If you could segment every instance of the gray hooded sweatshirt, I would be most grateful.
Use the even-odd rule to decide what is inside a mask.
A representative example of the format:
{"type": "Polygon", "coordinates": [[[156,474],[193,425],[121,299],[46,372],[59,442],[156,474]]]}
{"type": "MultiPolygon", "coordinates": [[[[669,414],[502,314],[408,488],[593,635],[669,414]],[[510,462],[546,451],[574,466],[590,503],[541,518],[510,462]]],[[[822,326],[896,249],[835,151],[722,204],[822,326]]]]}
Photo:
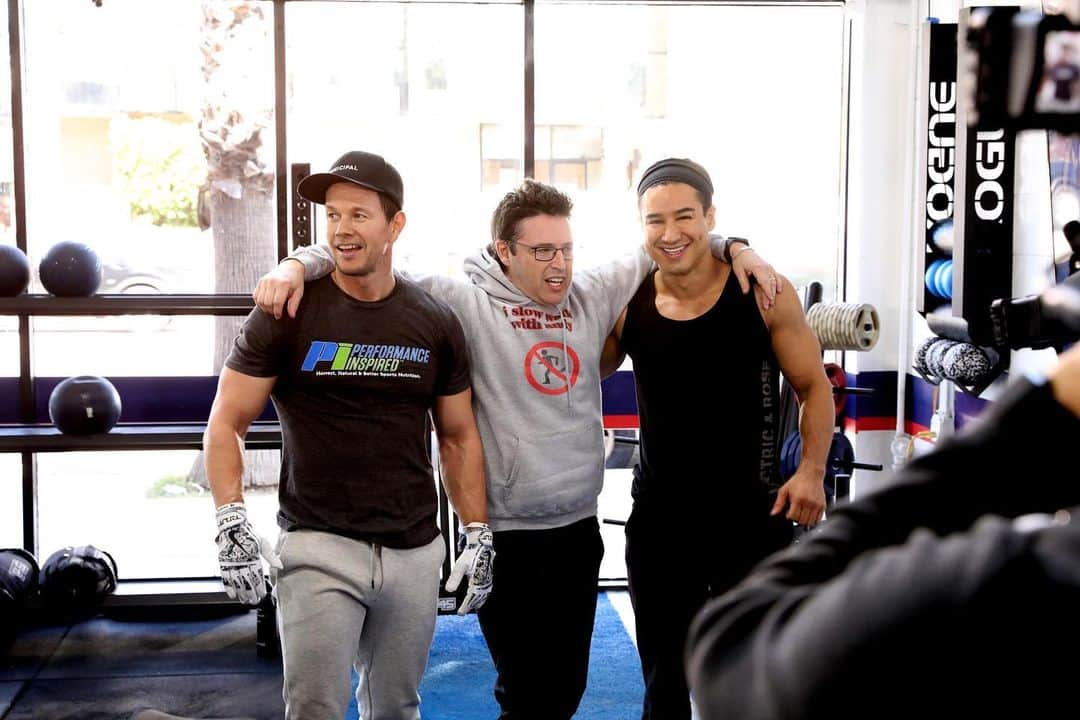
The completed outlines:
{"type": "MultiPolygon", "coordinates": [[[[430,293],[450,305],[463,325],[469,349],[474,408],[483,445],[489,523],[494,531],[557,528],[596,515],[605,464],[599,367],[601,350],[618,317],[654,264],[642,248],[616,261],[584,271],[574,271],[570,290],[559,307],[541,305],[521,293],[486,250],[465,259],[466,282],[442,276],[408,276],[430,293]]],[[[328,249],[322,245],[297,249],[292,256],[304,264],[307,281],[330,273],[335,267],[328,249]]],[[[713,254],[719,256],[721,238],[713,236],[713,254]]]]}

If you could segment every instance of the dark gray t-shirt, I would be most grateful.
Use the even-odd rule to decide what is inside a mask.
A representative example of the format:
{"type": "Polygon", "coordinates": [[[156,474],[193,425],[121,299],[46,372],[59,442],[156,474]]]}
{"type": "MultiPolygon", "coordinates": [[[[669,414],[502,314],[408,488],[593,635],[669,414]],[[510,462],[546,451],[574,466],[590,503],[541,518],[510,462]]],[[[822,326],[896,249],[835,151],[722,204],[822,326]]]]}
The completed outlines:
{"type": "Polygon", "coordinates": [[[437,397],[456,394],[470,387],[468,358],[462,327],[449,307],[400,275],[390,296],[377,302],[360,302],[341,291],[330,276],[308,283],[296,319],[277,320],[257,309],[248,316],[225,363],[230,369],[256,377],[277,377],[271,396],[282,426],[283,442],[279,495],[279,524],[286,529],[306,528],[332,532],[396,548],[418,547],[437,537],[437,500],[428,448],[428,413],[437,397]]]}

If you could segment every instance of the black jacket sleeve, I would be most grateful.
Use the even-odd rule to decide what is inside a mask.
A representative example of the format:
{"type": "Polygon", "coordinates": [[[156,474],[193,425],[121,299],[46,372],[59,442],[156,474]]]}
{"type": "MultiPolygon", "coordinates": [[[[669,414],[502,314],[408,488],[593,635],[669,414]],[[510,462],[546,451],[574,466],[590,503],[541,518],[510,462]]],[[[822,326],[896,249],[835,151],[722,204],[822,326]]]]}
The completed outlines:
{"type": "MultiPolygon", "coordinates": [[[[956,668],[981,641],[978,611],[1006,601],[1017,586],[1034,594],[1048,581],[1045,569],[1032,559],[1032,538],[998,517],[977,522],[983,515],[1009,517],[1038,512],[1050,512],[1080,503],[1080,483],[1069,466],[1069,451],[1080,438],[1080,421],[1056,402],[1049,387],[1020,381],[964,433],[906,467],[888,487],[834,510],[823,525],[799,544],[767,559],[736,588],[708,604],[697,617],[689,633],[687,670],[692,691],[703,718],[806,718],[842,711],[863,692],[870,693],[909,650],[935,648],[932,654],[920,653],[926,677],[935,666],[956,668]]],[[[905,697],[875,698],[898,707],[905,697]]]]}

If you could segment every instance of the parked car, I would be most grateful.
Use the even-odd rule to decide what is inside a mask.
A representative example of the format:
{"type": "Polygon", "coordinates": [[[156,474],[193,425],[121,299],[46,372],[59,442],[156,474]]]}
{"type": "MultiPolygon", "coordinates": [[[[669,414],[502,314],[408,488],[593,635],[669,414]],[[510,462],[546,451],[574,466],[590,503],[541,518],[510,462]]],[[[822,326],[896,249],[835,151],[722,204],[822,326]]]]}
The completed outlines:
{"type": "Polygon", "coordinates": [[[140,268],[134,268],[122,262],[102,262],[102,280],[98,292],[104,294],[159,294],[167,291],[167,284],[163,277],[152,271],[140,268]]]}

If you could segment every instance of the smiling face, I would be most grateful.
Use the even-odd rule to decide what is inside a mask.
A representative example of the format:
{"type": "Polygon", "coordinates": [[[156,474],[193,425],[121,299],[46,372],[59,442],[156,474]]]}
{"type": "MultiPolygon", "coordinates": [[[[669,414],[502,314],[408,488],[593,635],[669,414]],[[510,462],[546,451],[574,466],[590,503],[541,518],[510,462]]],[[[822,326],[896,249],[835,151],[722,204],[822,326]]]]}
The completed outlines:
{"type": "Polygon", "coordinates": [[[646,191],[639,202],[644,234],[645,249],[662,272],[683,276],[710,259],[709,233],[715,226],[715,206],[710,205],[709,210],[704,210],[698,191],[687,183],[673,182],[653,186],[646,191]]]}
{"type": "Polygon", "coordinates": [[[510,279],[521,292],[537,303],[552,306],[560,305],[568,292],[572,277],[572,250],[573,242],[568,217],[542,214],[519,220],[514,239],[510,245],[501,239],[496,242],[496,249],[510,279]],[[535,253],[537,248],[543,249],[558,248],[553,258],[547,261],[536,260],[535,253]]]}
{"type": "Polygon", "coordinates": [[[404,213],[399,211],[387,220],[378,192],[346,182],[331,185],[326,192],[327,241],[339,273],[352,277],[365,277],[379,271],[391,272],[391,249],[405,223],[404,213]]]}

